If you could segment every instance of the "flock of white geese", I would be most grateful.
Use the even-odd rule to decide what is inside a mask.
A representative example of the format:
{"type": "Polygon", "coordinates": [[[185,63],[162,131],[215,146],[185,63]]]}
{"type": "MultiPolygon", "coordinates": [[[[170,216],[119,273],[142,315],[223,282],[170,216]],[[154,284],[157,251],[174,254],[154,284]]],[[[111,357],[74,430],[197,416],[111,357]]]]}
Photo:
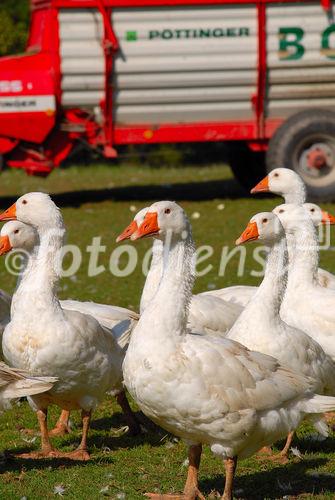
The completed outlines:
{"type": "Polygon", "coordinates": [[[0,221],[7,221],[0,232],[0,255],[17,248],[25,249],[26,260],[13,297],[2,292],[0,296],[0,327],[2,331],[2,355],[6,363],[0,363],[0,405],[5,408],[9,399],[26,396],[37,415],[41,434],[41,450],[20,455],[25,458],[48,457],[65,457],[76,460],[89,460],[87,438],[92,412],[107,393],[115,395],[123,410],[133,433],[139,432],[139,424],[131,411],[124,390],[125,386],[144,414],[161,427],[184,440],[189,448],[189,465],[184,491],[180,494],[146,493],[151,498],[205,499],[197,486],[202,445],[209,445],[213,453],[224,459],[225,475],[224,500],[233,499],[233,480],[238,458],[245,458],[266,447],[285,437],[287,442],[279,457],[284,460],[289,450],[293,434],[303,419],[309,419],[320,433],[327,436],[328,428],[324,414],[335,411],[335,275],[317,267],[319,250],[317,228],[320,224],[335,223],[335,219],[316,205],[305,203],[305,187],[299,176],[289,169],[276,168],[253,189],[254,193],[268,191],[284,196],[285,203],[268,212],[259,213],[252,217],[236,244],[257,240],[269,248],[264,279],[259,287],[235,286],[193,295],[195,252],[190,223],[183,209],[171,200],[157,202],[139,212],[116,241],[153,237],[153,253],[150,270],[141,297],[140,314],[117,306],[70,300],[58,301],[57,294],[61,254],[65,231],[61,212],[47,194],[36,192],[23,195],[0,216],[0,221]],[[75,451],[65,453],[54,448],[49,435],[67,433],[69,411],[81,409],[83,427],[81,443],[75,451]],[[63,410],[55,429],[48,431],[47,412],[49,404],[57,404],[63,410]]]}

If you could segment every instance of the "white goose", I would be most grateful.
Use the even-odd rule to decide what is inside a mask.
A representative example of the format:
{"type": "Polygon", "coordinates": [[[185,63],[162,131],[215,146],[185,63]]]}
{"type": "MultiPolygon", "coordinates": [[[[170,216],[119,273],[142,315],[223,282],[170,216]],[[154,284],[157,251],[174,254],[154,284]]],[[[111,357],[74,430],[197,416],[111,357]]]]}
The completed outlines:
{"type": "MultiPolygon", "coordinates": [[[[286,168],[277,168],[273,170],[252,189],[251,193],[269,192],[280,195],[284,198],[286,204],[294,204],[301,205],[305,203],[306,199],[306,187],[301,177],[293,170],[286,168]]],[[[335,289],[335,275],[318,267],[317,276],[320,285],[328,288],[335,289]]],[[[329,218],[329,223],[334,224],[335,222],[335,218],[328,214],[329,218]]],[[[313,207],[311,213],[313,213],[313,207]]]]}
{"type": "Polygon", "coordinates": [[[57,379],[53,377],[35,377],[27,372],[22,370],[18,370],[10,367],[4,363],[0,361],[0,411],[8,408],[9,406],[10,400],[27,396],[29,396],[49,391],[57,381],[57,379]]]}
{"type": "MultiPolygon", "coordinates": [[[[269,250],[264,278],[257,291],[226,336],[231,339],[239,342],[248,348],[270,355],[278,359],[281,363],[297,372],[314,379],[313,390],[320,394],[335,395],[335,362],[327,355],[319,344],[303,331],[290,326],[281,319],[279,313],[286,286],[288,261],[286,240],[284,229],[277,216],[270,212],[263,212],[252,217],[246,229],[236,243],[240,244],[245,242],[257,240],[268,246],[269,250]]],[[[279,455],[285,459],[288,455],[294,433],[290,433],[285,446],[279,455]]]]}
{"type": "MultiPolygon", "coordinates": [[[[75,300],[62,300],[60,302],[62,309],[78,311],[93,316],[103,327],[108,328],[120,347],[124,351],[129,342],[131,332],[139,316],[138,314],[130,310],[113,306],[91,302],[82,302],[75,300]],[[118,322],[115,318],[119,318],[118,322]]],[[[39,244],[38,236],[36,231],[33,227],[16,220],[8,222],[2,227],[0,234],[0,255],[4,255],[13,249],[20,249],[24,251],[24,257],[33,259],[36,254],[34,250],[39,244]]],[[[140,431],[140,426],[135,417],[131,409],[124,390],[114,394],[123,411],[131,435],[137,435],[140,431]]],[[[58,436],[63,435],[69,432],[69,410],[63,410],[57,423],[54,429],[48,433],[52,436],[58,436]]],[[[25,261],[23,268],[28,264],[25,261]]],[[[2,333],[1,335],[1,346],[2,344],[2,333]]],[[[20,284],[20,277],[17,283],[20,284]]]]}
{"type": "MultiPolygon", "coordinates": [[[[208,444],[213,452],[225,460],[226,480],[223,500],[231,500],[233,479],[238,457],[248,457],[263,446],[274,442],[296,428],[304,417],[313,413],[313,417],[335,407],[335,398],[315,395],[312,391],[312,381],[280,365],[276,359],[248,349],[238,343],[228,339],[189,333],[187,326],[188,307],[191,299],[194,279],[194,246],[189,222],[183,210],[174,202],[159,202],[152,205],[138,231],[133,235],[133,239],[153,235],[164,241],[164,264],[163,275],[157,293],[143,312],[133,332],[123,365],[126,386],[144,413],[162,427],[187,441],[190,446],[188,476],[182,498],[193,499],[200,495],[197,478],[202,444],[208,444]]],[[[151,498],[165,498],[157,494],[149,494],[151,498]]]]}
{"type": "Polygon", "coordinates": [[[34,249],[35,257],[29,261],[12,301],[12,317],[3,334],[3,350],[5,358],[14,367],[27,370],[42,376],[47,374],[57,377],[58,381],[51,390],[42,395],[32,396],[31,400],[36,410],[41,430],[42,448],[40,452],[26,454],[27,457],[65,456],[52,447],[48,434],[47,423],[47,408],[52,402],[67,410],[82,409],[83,432],[82,439],[78,449],[65,455],[71,459],[88,460],[87,441],[91,412],[104,397],[106,392],[113,390],[118,391],[122,390],[122,371],[121,366],[124,353],[115,340],[93,317],[76,312],[62,309],[55,293],[59,277],[61,251],[65,230],[60,212],[49,196],[43,193],[28,193],[20,198],[0,216],[0,220],[17,220],[32,225],[37,231],[39,238],[39,247],[34,249]]]}
{"type": "Polygon", "coordinates": [[[289,324],[304,331],[320,344],[326,353],[335,361],[335,291],[331,289],[320,286],[317,278],[319,247],[315,228],[307,212],[302,206],[290,204],[284,204],[276,207],[273,211],[279,218],[285,230],[286,236],[289,242],[288,246],[289,258],[289,269],[287,286],[280,313],[283,319],[289,324]]]}
{"type": "MultiPolygon", "coordinates": [[[[256,292],[259,287],[251,286],[237,285],[216,290],[203,292],[203,294],[209,295],[214,294],[216,296],[225,300],[234,302],[244,307],[246,306],[256,292]]],[[[316,228],[321,224],[335,224],[335,217],[328,212],[323,210],[317,205],[313,203],[304,203],[303,205],[307,210],[316,228]]],[[[323,269],[319,269],[318,275],[319,285],[329,288],[335,288],[335,276],[331,273],[323,269]]]]}
{"type": "MultiPolygon", "coordinates": [[[[7,293],[0,289],[0,340],[2,337],[2,335],[5,327],[9,321],[10,317],[11,296],[7,294],[7,293]]],[[[0,359],[3,359],[2,351],[2,347],[0,345],[0,359]]]]}
{"type": "MultiPolygon", "coordinates": [[[[188,324],[190,328],[210,334],[224,336],[237,319],[242,310],[241,306],[234,304],[228,302],[215,296],[210,297],[204,294],[192,295],[188,320],[188,324]]],[[[163,265],[163,243],[159,240],[155,240],[152,247],[152,259],[150,268],[145,283],[141,297],[140,308],[141,315],[155,295],[162,277],[163,265]]],[[[136,231],[143,221],[148,210],[147,206],[138,213],[130,224],[117,238],[117,242],[130,238],[136,231]]]]}

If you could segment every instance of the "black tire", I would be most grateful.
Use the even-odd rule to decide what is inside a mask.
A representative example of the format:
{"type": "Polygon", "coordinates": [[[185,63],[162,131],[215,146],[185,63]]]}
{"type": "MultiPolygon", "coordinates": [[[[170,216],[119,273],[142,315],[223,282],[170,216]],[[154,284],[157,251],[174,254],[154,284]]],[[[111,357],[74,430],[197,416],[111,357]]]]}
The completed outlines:
{"type": "Polygon", "coordinates": [[[262,179],[266,175],[265,154],[264,152],[255,152],[250,149],[245,142],[233,142],[229,144],[228,155],[228,162],[235,177],[242,186],[248,191],[262,179]]]}
{"type": "Polygon", "coordinates": [[[303,111],[292,116],[281,125],[269,142],[269,147],[266,157],[266,166],[268,172],[277,167],[286,167],[295,170],[303,179],[306,184],[308,196],[311,198],[325,201],[335,199],[335,113],[327,110],[315,109],[303,111]]]}

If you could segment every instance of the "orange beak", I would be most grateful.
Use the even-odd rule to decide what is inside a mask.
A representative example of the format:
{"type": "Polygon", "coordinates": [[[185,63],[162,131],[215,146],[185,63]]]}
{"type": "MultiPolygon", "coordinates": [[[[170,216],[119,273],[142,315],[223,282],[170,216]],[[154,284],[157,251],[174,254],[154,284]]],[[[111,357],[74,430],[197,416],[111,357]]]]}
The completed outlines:
{"type": "Polygon", "coordinates": [[[322,215],[321,224],[327,224],[334,225],[335,223],[335,217],[327,212],[322,210],[322,215]]]}
{"type": "Polygon", "coordinates": [[[253,194],[256,193],[265,192],[269,192],[269,180],[267,175],[266,177],[261,180],[254,188],[252,188],[250,192],[253,194]]]}
{"type": "Polygon", "coordinates": [[[249,222],[246,229],[244,231],[241,235],[236,241],[235,244],[238,245],[250,241],[257,240],[259,236],[259,234],[256,222],[249,222]]]}
{"type": "Polygon", "coordinates": [[[120,242],[127,239],[131,239],[129,238],[137,231],[138,227],[138,226],[135,220],[133,220],[121,234],[116,238],[116,242],[120,242]]]}
{"type": "Polygon", "coordinates": [[[0,221],[3,221],[16,220],[16,205],[14,202],[14,204],[10,206],[7,210],[0,215],[0,221]]]}
{"type": "Polygon", "coordinates": [[[0,239],[0,255],[3,255],[9,252],[12,249],[9,238],[6,234],[6,236],[1,236],[0,239]]]}
{"type": "Polygon", "coordinates": [[[144,220],[136,232],[132,235],[131,239],[136,240],[144,237],[147,236],[153,235],[158,233],[160,229],[158,225],[158,216],[157,212],[147,212],[146,216],[145,216],[144,220]]]}

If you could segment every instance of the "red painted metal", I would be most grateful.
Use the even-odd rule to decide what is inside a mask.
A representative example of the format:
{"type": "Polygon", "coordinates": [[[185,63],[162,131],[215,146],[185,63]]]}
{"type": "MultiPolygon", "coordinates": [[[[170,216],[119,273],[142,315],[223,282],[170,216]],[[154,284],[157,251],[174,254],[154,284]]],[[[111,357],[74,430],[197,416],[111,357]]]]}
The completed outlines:
{"type": "Polygon", "coordinates": [[[114,57],[119,48],[119,44],[111,23],[111,9],[104,6],[103,0],[97,0],[98,8],[102,16],[104,27],[104,34],[103,45],[105,57],[105,97],[101,105],[104,117],[104,145],[104,153],[107,158],[113,158],[117,156],[117,152],[112,145],[113,129],[113,90],[111,82],[111,77],[113,69],[113,63],[114,57]]]}
{"type": "Polygon", "coordinates": [[[258,15],[258,66],[257,89],[257,93],[254,100],[255,106],[256,116],[258,131],[258,137],[263,140],[264,136],[264,129],[265,121],[264,110],[266,86],[266,5],[261,3],[257,5],[258,15]]]}
{"type": "Polygon", "coordinates": [[[332,6],[332,0],[321,0],[321,4],[325,11],[327,11],[327,12],[331,10],[332,6]]]}
{"type": "MultiPolygon", "coordinates": [[[[283,4],[288,3],[298,3],[302,0],[103,0],[105,6],[114,8],[119,7],[146,7],[179,6],[211,5],[226,4],[266,4],[279,3],[283,4]]],[[[97,8],[97,0],[50,0],[51,4],[56,7],[75,8],[97,8]]],[[[315,3],[315,0],[305,0],[305,3],[315,3]]]]}
{"type": "Polygon", "coordinates": [[[213,142],[217,141],[257,139],[257,127],[255,121],[235,121],[237,122],[217,123],[210,122],[206,123],[182,124],[178,125],[174,124],[168,124],[152,127],[146,125],[130,127],[116,127],[114,133],[114,140],[115,144],[135,144],[154,143],[181,142],[213,142]]]}
{"type": "MultiPolygon", "coordinates": [[[[68,155],[77,140],[85,141],[93,148],[102,148],[104,156],[116,157],[115,145],[154,143],[244,140],[253,151],[264,151],[267,147],[268,141],[283,120],[279,118],[269,120],[265,118],[266,78],[266,4],[292,4],[301,0],[31,0],[32,12],[30,31],[27,47],[27,54],[18,57],[0,58],[0,80],[20,80],[23,89],[14,96],[34,99],[40,97],[55,96],[55,106],[51,110],[0,113],[0,154],[6,154],[7,163],[13,167],[26,169],[28,173],[46,175],[68,155]],[[113,123],[113,92],[111,75],[115,56],[118,49],[118,41],[113,30],[112,21],[112,9],[120,7],[155,7],[223,5],[240,5],[247,4],[256,5],[258,14],[258,47],[257,90],[255,95],[251,97],[255,112],[255,120],[213,123],[175,124],[161,124],[124,126],[113,123]],[[104,120],[102,125],[95,122],[93,117],[82,109],[63,110],[62,106],[58,14],[60,9],[95,8],[101,13],[104,29],[104,35],[101,41],[104,49],[105,65],[104,99],[100,104],[104,120]]],[[[323,7],[328,11],[331,4],[331,0],[320,0],[323,7]]],[[[0,97],[13,97],[13,92],[0,92],[0,97]]],[[[305,3],[314,2],[316,0],[305,0],[305,3]]]]}

